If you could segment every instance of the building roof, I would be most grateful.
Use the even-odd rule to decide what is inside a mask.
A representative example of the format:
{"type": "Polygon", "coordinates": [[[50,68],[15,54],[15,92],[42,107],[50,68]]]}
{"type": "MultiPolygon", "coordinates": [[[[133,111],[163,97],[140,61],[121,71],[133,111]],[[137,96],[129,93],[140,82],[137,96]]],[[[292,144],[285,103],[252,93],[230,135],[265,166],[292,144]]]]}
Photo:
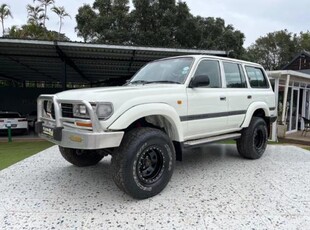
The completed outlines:
{"type": "Polygon", "coordinates": [[[306,51],[303,51],[294,57],[291,62],[290,62],[281,69],[283,70],[299,70],[310,69],[310,52],[306,51]]]}
{"type": "Polygon", "coordinates": [[[298,72],[300,71],[288,70],[279,70],[277,71],[267,71],[268,76],[271,78],[277,78],[282,79],[280,78],[286,79],[286,76],[289,75],[290,75],[290,79],[293,81],[305,83],[309,85],[310,87],[310,75],[306,73],[298,72]]]}
{"type": "Polygon", "coordinates": [[[0,39],[0,80],[12,80],[20,82],[27,81],[62,82],[73,82],[95,84],[104,82],[109,83],[118,82],[123,82],[129,78],[140,68],[146,63],[153,60],[166,57],[191,54],[201,54],[223,56],[227,56],[227,52],[223,51],[209,50],[183,49],[157,48],[145,47],[123,46],[95,44],[71,42],[62,42],[10,39],[0,39]]]}

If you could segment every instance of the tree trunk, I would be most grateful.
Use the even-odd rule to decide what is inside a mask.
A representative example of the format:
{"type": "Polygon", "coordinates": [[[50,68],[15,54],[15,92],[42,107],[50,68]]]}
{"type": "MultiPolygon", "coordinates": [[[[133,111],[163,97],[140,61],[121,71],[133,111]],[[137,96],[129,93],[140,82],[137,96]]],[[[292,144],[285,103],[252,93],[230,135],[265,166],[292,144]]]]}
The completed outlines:
{"type": "Polygon", "coordinates": [[[60,40],[60,36],[62,25],[62,20],[60,16],[60,24],[59,29],[58,40],[60,40]]]}
{"type": "Polygon", "coordinates": [[[2,38],[4,35],[4,31],[5,33],[4,28],[4,20],[5,19],[1,18],[2,26],[2,33],[3,31],[2,38]]]}
{"type": "Polygon", "coordinates": [[[44,19],[43,23],[45,28],[46,28],[45,23],[46,23],[47,11],[47,5],[45,5],[45,12],[44,19]]]}

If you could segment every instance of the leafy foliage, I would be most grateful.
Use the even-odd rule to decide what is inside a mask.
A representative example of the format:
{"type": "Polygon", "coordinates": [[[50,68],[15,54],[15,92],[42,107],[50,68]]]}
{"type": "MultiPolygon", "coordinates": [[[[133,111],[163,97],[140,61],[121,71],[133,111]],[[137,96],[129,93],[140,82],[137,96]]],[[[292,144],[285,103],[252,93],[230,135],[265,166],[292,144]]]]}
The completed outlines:
{"type": "Polygon", "coordinates": [[[43,24],[44,28],[45,26],[46,20],[48,20],[49,19],[47,15],[47,10],[48,6],[49,6],[55,3],[55,0],[33,0],[33,2],[39,1],[37,2],[41,3],[40,6],[44,8],[43,24]]]}
{"type": "MultiPolygon", "coordinates": [[[[64,7],[57,7],[55,6],[51,7],[52,12],[56,13],[59,18],[59,32],[48,30],[45,25],[46,20],[48,20],[47,10],[49,6],[55,3],[55,0],[33,0],[33,2],[39,2],[39,5],[32,5],[28,4],[26,8],[27,10],[28,16],[27,24],[20,26],[15,25],[11,27],[5,37],[11,38],[24,39],[33,39],[48,40],[52,40],[69,41],[70,39],[60,32],[63,24],[64,17],[70,17],[70,15],[66,12],[64,7]]],[[[11,15],[10,11],[5,13],[5,10],[10,10],[6,4],[3,4],[3,15],[4,15],[3,19],[11,15]]],[[[0,17],[2,21],[1,15],[1,7],[0,10],[0,17]]]]}
{"type": "Polygon", "coordinates": [[[33,24],[28,24],[21,26],[21,28],[14,26],[11,27],[7,36],[7,37],[11,38],[24,39],[29,39],[48,40],[70,41],[68,40],[71,40],[63,34],[59,34],[58,32],[54,31],[47,30],[45,27],[33,24]]]}
{"type": "Polygon", "coordinates": [[[158,46],[160,47],[218,49],[232,51],[233,56],[241,56],[244,51],[242,47],[244,40],[244,34],[236,29],[231,25],[226,25],[224,20],[220,18],[205,18],[198,16],[196,17],[192,15],[186,3],[184,2],[172,0],[133,0],[134,9],[130,12],[128,4],[128,0],[95,0],[93,6],[85,5],[79,8],[79,12],[76,16],[77,25],[76,30],[79,36],[83,38],[85,42],[89,41],[110,44],[125,44],[147,46],[158,46]]]}
{"type": "Polygon", "coordinates": [[[94,25],[96,20],[97,15],[96,14],[93,10],[91,6],[87,5],[84,5],[78,9],[78,13],[76,16],[77,26],[75,29],[76,32],[79,37],[82,37],[85,42],[90,41],[95,37],[95,32],[96,34],[94,27],[89,25],[94,25]]]}
{"type": "Polygon", "coordinates": [[[293,38],[291,33],[285,30],[283,31],[279,31],[271,33],[268,33],[265,37],[261,37],[256,40],[255,44],[248,48],[251,55],[251,58],[262,64],[266,69],[272,70],[277,69],[282,66],[288,63],[295,51],[296,43],[296,38],[293,38]]]}
{"type": "Polygon", "coordinates": [[[29,4],[27,6],[28,18],[28,22],[29,24],[33,24],[39,26],[43,25],[43,23],[45,16],[43,12],[44,12],[44,9],[40,6],[33,6],[29,4]]]}
{"type": "Polygon", "coordinates": [[[61,33],[61,29],[63,24],[63,19],[66,17],[70,17],[70,18],[72,17],[68,14],[63,6],[59,7],[54,6],[54,7],[51,8],[51,9],[54,13],[58,15],[59,19],[59,34],[61,33]]]}
{"type": "Polygon", "coordinates": [[[10,8],[7,4],[2,4],[0,7],[0,18],[2,26],[2,32],[4,36],[5,31],[4,30],[4,20],[9,17],[13,18],[10,8]]]}
{"type": "Polygon", "coordinates": [[[271,70],[280,69],[282,68],[293,59],[296,54],[304,50],[310,50],[310,32],[305,33],[301,32],[299,35],[291,33],[286,30],[282,30],[269,33],[263,37],[258,38],[255,43],[248,48],[247,53],[247,59],[257,62],[263,65],[266,69],[271,70]]]}

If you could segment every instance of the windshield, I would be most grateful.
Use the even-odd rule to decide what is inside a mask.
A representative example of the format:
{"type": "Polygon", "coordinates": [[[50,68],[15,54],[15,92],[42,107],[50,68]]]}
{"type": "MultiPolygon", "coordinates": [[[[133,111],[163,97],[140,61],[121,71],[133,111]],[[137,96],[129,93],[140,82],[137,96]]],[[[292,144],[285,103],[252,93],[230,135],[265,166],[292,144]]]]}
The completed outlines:
{"type": "Polygon", "coordinates": [[[145,66],[134,76],[130,82],[130,84],[143,84],[158,83],[183,84],[186,79],[193,61],[193,57],[179,57],[181,58],[176,58],[161,60],[149,63],[145,66]]]}

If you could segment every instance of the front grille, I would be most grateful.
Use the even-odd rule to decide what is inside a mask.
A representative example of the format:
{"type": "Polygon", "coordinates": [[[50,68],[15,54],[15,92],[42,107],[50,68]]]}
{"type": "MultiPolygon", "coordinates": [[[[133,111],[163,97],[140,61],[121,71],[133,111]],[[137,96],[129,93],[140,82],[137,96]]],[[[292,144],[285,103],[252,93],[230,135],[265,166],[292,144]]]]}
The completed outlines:
{"type": "Polygon", "coordinates": [[[73,105],[71,104],[67,104],[63,103],[61,104],[62,112],[62,117],[71,118],[75,117],[73,115],[73,105]]]}

